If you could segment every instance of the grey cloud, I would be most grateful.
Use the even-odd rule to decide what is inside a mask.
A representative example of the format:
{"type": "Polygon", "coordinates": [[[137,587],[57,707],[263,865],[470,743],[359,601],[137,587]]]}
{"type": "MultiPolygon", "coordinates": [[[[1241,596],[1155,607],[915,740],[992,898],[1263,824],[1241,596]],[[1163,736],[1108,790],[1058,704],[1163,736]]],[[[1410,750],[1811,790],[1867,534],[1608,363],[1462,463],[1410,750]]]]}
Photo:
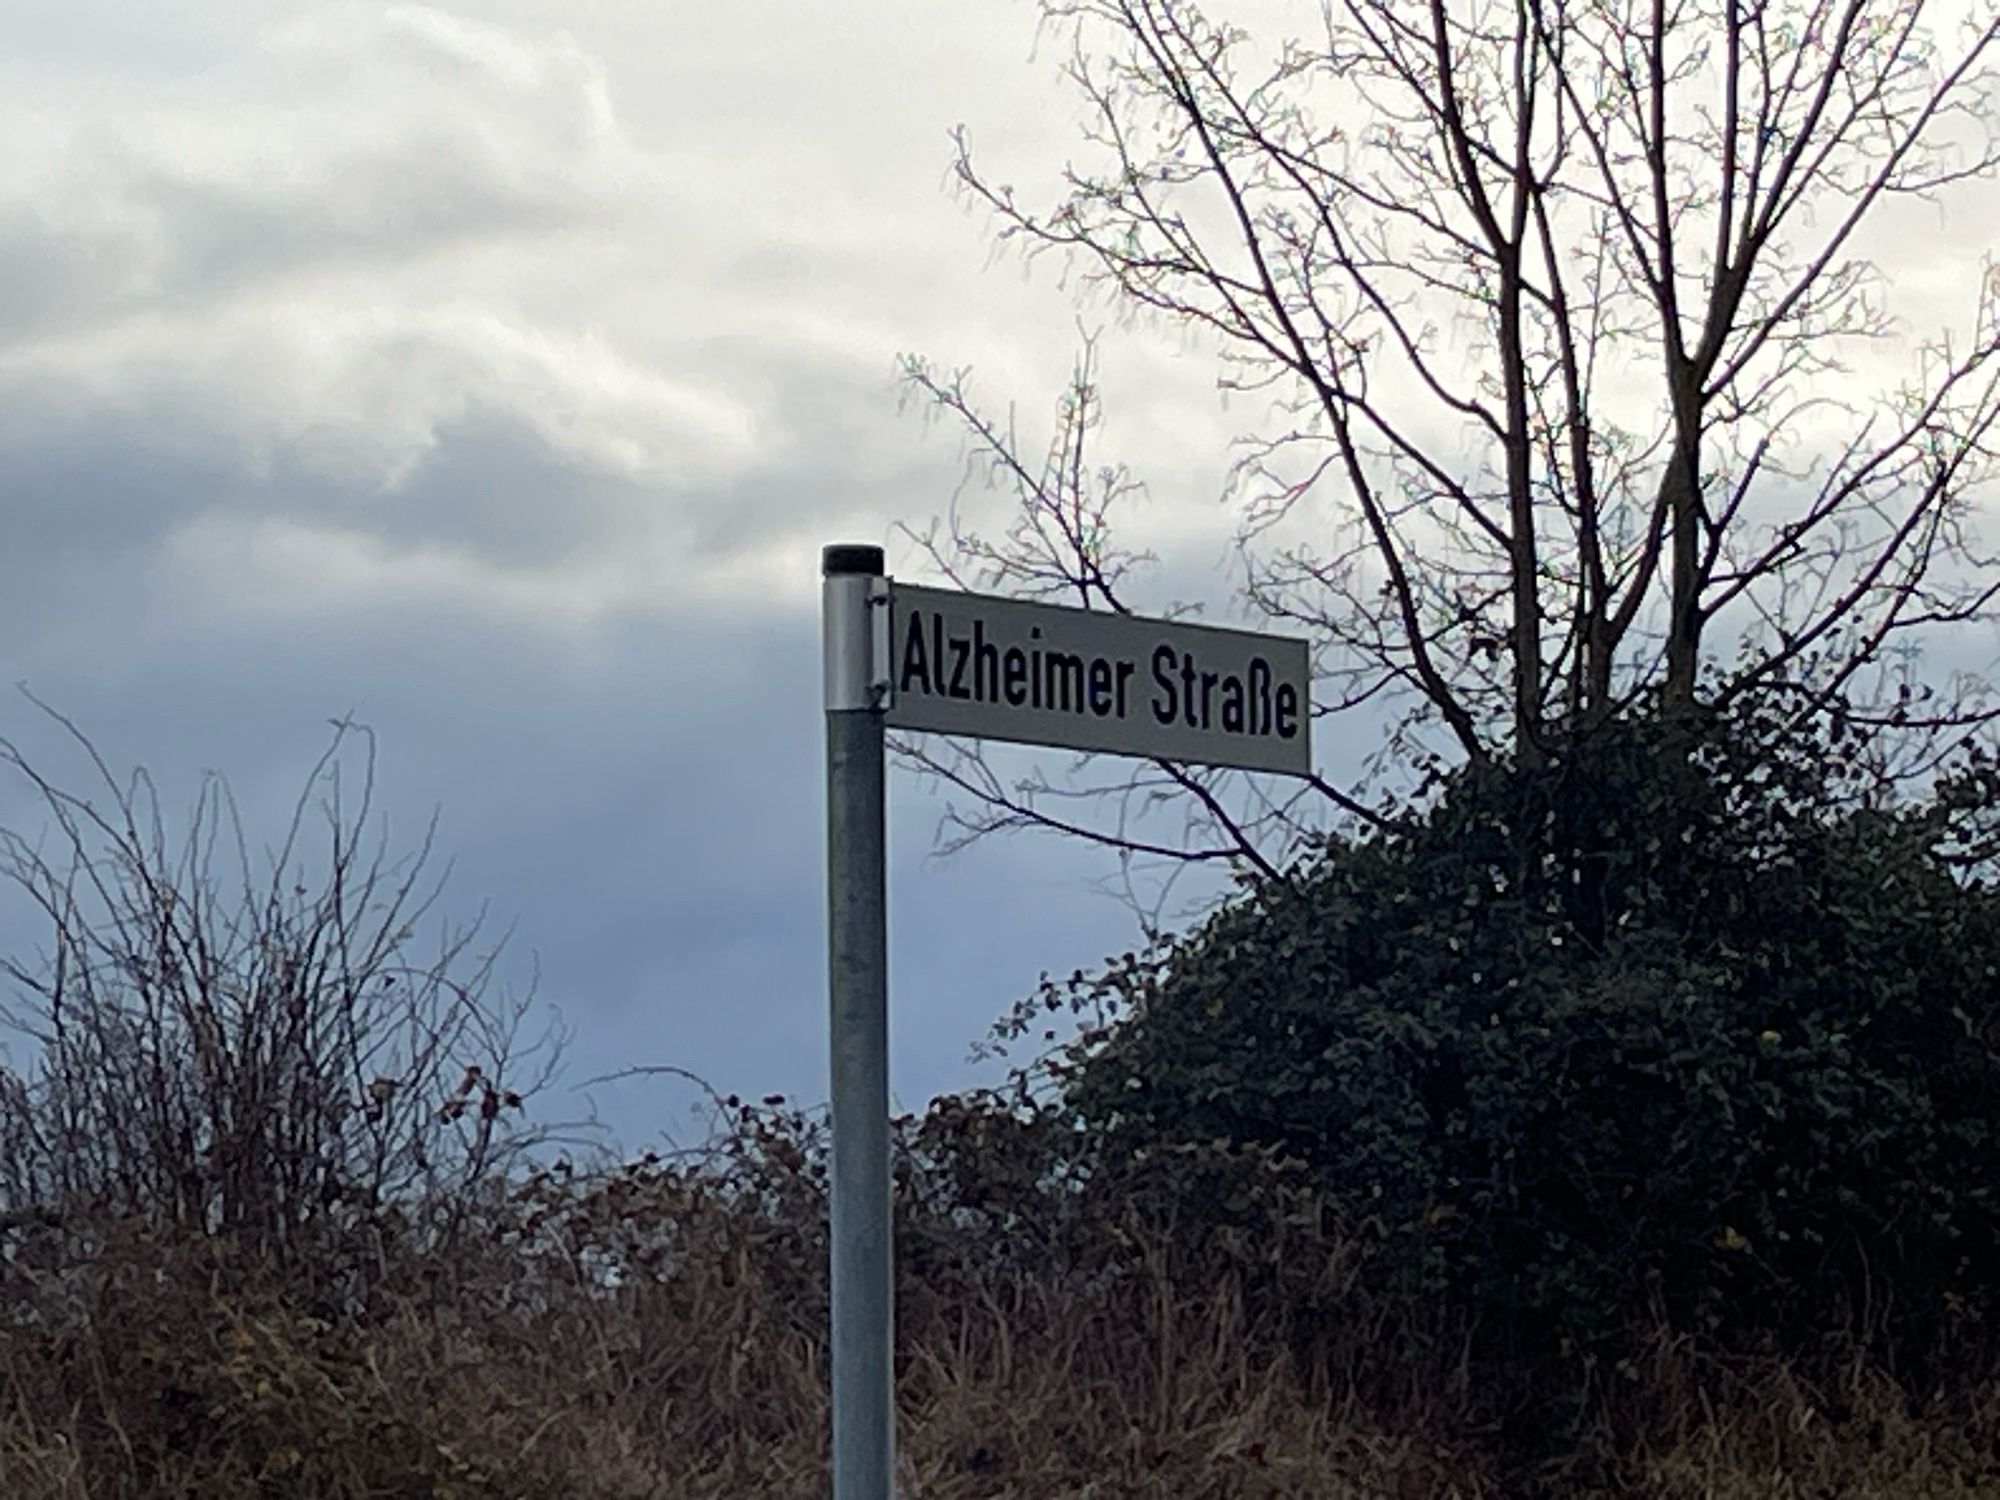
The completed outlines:
{"type": "MultiPolygon", "coordinates": [[[[441,850],[459,861],[446,908],[520,919],[512,983],[539,953],[545,999],[576,1025],[572,1081],[638,1061],[686,1065],[728,1090],[824,1094],[820,736],[812,569],[817,546],[941,510],[956,471],[950,453],[895,410],[890,356],[904,346],[1061,375],[1072,341],[1059,300],[1043,325],[1019,313],[1043,296],[978,278],[980,236],[936,190],[956,86],[909,68],[966,35],[967,19],[929,20],[884,49],[868,33],[880,11],[719,13],[700,28],[662,10],[564,9],[578,43],[549,34],[547,7],[508,0],[472,21],[422,7],[223,4],[148,11],[139,49],[75,45],[119,7],[81,0],[74,37],[36,6],[37,65],[0,60],[0,124],[20,148],[0,177],[0,613],[11,669],[99,737],[113,765],[148,762],[175,807],[204,766],[229,772],[258,830],[285,812],[334,715],[351,711],[381,731],[383,804],[400,839],[443,804],[441,850]]],[[[1130,941],[1125,913],[1076,889],[1103,861],[1071,844],[1016,840],[943,865],[926,859],[939,804],[901,776],[895,781],[895,1087],[910,1103],[967,1079],[966,1044],[1035,980],[1130,941]]],[[[654,1080],[596,1091],[628,1140],[682,1116],[686,1099],[654,1080]]],[[[3,699],[0,728],[62,754],[25,703],[3,699]]],[[[1028,32],[1008,20],[1002,52],[1018,58],[1028,32]]],[[[0,788],[0,818],[26,816],[15,789],[0,788]]],[[[1012,389],[1033,412],[1055,386],[1012,389]]]]}
{"type": "MultiPolygon", "coordinates": [[[[146,761],[177,811],[204,766],[228,772],[257,834],[269,837],[326,735],[326,718],[349,711],[381,732],[380,801],[395,845],[408,846],[435,805],[443,805],[440,851],[457,865],[443,911],[464,916],[489,899],[496,928],[519,921],[504,980],[518,991],[538,957],[545,1015],[559,1010],[574,1031],[566,1085],[643,1063],[686,1066],[727,1091],[824,1096],[820,754],[815,621],[805,612],[773,612],[762,631],[718,630],[699,621],[630,622],[565,651],[537,637],[414,607],[324,627],[160,636],[136,641],[118,673],[34,672],[31,684],[96,735],[114,766],[146,761]]],[[[967,1045],[1046,968],[1091,961],[1124,942],[1125,919],[1108,902],[1076,900],[1077,850],[1018,841],[942,867],[924,858],[938,807],[900,776],[893,795],[896,1089],[908,1101],[965,1083],[967,1045]]],[[[632,1142],[682,1120],[689,1095],[654,1079],[592,1091],[619,1137],[632,1142]]],[[[0,699],[0,726],[71,777],[82,767],[24,702],[0,699]]],[[[29,932],[17,906],[0,899],[0,939],[16,947],[29,932]]],[[[0,817],[16,825],[26,815],[15,786],[0,788],[0,817]]]]}
{"type": "Polygon", "coordinates": [[[18,164],[14,200],[0,206],[0,345],[144,311],[185,311],[281,277],[332,267],[361,271],[398,267],[485,240],[612,224],[637,157],[611,115],[602,71],[574,46],[499,31],[421,7],[390,7],[365,21],[340,10],[276,33],[275,44],[227,69],[189,77],[135,121],[107,111],[50,143],[55,159],[18,164]]]}
{"type": "MultiPolygon", "coordinates": [[[[701,443],[682,449],[669,431],[655,430],[648,472],[633,477],[554,440],[565,424],[497,372],[460,376],[480,383],[440,402],[450,383],[425,386],[436,412],[401,413],[399,439],[359,412],[282,419],[266,454],[247,451],[236,426],[243,412],[172,380],[115,373],[131,387],[103,396],[89,388],[0,376],[0,491],[14,543],[0,563],[16,641],[62,622],[114,574],[127,595],[136,573],[162,589],[213,546],[213,536],[287,523],[365,542],[383,562],[422,555],[524,580],[598,577],[614,587],[601,609],[653,612],[673,583],[665,569],[754,570],[759,557],[788,536],[807,550],[888,494],[918,491],[927,476],[916,446],[883,431],[887,391],[811,363],[767,378],[760,407],[761,447],[730,472],[701,443]],[[647,551],[658,558],[656,580],[633,571],[647,551]]],[[[228,609],[215,587],[254,592],[255,579],[239,571],[199,575],[205,609],[228,609]]]]}
{"type": "Polygon", "coordinates": [[[223,483],[215,465],[183,450],[177,453],[145,440],[145,426],[107,412],[60,425],[39,443],[0,446],[0,517],[4,517],[5,545],[0,547],[0,632],[8,641],[16,669],[36,660],[115,655],[124,639],[144,626],[153,555],[179,518],[215,497],[223,483]]]}
{"type": "MultiPolygon", "coordinates": [[[[804,375],[770,385],[793,439],[702,501],[721,524],[658,580],[646,611],[612,611],[560,632],[534,616],[470,611],[458,598],[405,595],[277,612],[181,596],[162,572],[161,541],[191,514],[362,518],[391,547],[446,546],[502,566],[559,567],[564,553],[633,535],[613,512],[675,499],[578,469],[515,417],[479,409],[440,430],[435,447],[396,493],[342,485],[321,464],[281,451],[265,472],[252,472],[226,438],[171,410],[95,411],[40,423],[16,411],[1,440],[0,493],[20,543],[5,555],[14,672],[99,737],[114,766],[145,760],[177,809],[203,767],[226,771],[267,838],[324,738],[326,718],[350,712],[381,731],[383,803],[399,841],[414,837],[434,804],[445,808],[440,851],[458,862],[445,910],[465,914],[490,897],[496,922],[520,921],[508,982],[521,986],[539,956],[544,1004],[575,1028],[568,1085],[641,1062],[686,1066],[727,1090],[821,1098],[824,1072],[817,629],[807,576],[791,600],[742,593],[720,612],[687,604],[682,588],[785,532],[829,540],[882,484],[914,505],[922,468],[898,469],[866,436],[880,387],[804,375]]],[[[980,1075],[965,1064],[966,1047],[1047,968],[1089,961],[1126,940],[1129,921],[1108,900],[1077,901],[1073,886],[1099,862],[1084,850],[1022,841],[941,866],[925,858],[940,808],[920,786],[896,780],[896,1087],[911,1103],[980,1075]]],[[[589,1091],[622,1140],[683,1126],[692,1095],[659,1079],[633,1079],[589,1091]]],[[[0,700],[0,732],[27,736],[75,770],[24,702],[0,700]]],[[[0,910],[0,942],[24,931],[0,910]]],[[[21,804],[0,793],[0,817],[18,818],[21,804]]]]}
{"type": "Polygon", "coordinates": [[[0,203],[0,348],[49,331],[80,326],[143,305],[143,292],[150,275],[149,255],[136,226],[60,220],[45,206],[30,202],[0,203]]]}
{"type": "Polygon", "coordinates": [[[396,266],[496,236],[542,234],[606,219],[607,208],[567,180],[516,182],[494,168],[502,149],[465,139],[418,138],[365,149],[322,163],[314,179],[280,184],[161,176],[143,184],[141,203],[161,221],[169,238],[156,289],[163,304],[184,309],[219,294],[237,295],[268,278],[332,266],[361,270],[396,266]]]}
{"type": "Polygon", "coordinates": [[[407,479],[393,489],[359,494],[328,475],[333,465],[314,450],[320,435],[309,428],[285,447],[266,490],[249,499],[256,511],[316,518],[337,517],[396,547],[442,544],[507,568],[555,568],[649,505],[671,504],[673,497],[618,478],[582,472],[517,414],[476,404],[464,414],[437,427],[430,448],[407,479]]]}

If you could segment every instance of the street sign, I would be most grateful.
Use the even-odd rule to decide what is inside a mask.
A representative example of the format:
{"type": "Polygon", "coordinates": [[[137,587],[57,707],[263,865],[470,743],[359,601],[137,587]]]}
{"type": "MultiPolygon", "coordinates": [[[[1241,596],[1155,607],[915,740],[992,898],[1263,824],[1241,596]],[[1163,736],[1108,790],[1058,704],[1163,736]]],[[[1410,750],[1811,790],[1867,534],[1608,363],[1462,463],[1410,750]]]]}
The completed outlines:
{"type": "Polygon", "coordinates": [[[885,717],[891,727],[1303,775],[1311,773],[1309,659],[1305,641],[1250,632],[915,586],[890,581],[885,717]]]}
{"type": "Polygon", "coordinates": [[[829,1029],[832,1133],[829,1243],[832,1500],[892,1500],[895,1444],[893,1258],[888,1085],[884,726],[1296,774],[1310,774],[1308,654],[1303,641],[893,583],[876,545],[834,545],[822,553],[828,879],[829,1029]]]}

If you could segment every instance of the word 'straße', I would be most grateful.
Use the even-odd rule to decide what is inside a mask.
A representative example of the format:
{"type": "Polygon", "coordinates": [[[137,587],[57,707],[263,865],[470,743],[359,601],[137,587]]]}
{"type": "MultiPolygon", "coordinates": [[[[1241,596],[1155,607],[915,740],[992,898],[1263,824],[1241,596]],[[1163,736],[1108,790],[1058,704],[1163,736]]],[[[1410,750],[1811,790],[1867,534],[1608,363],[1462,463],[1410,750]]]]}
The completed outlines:
{"type": "Polygon", "coordinates": [[[1255,633],[1076,609],[892,583],[887,723],[894,727],[1297,774],[1311,773],[1309,661],[1305,642],[1255,633]]]}

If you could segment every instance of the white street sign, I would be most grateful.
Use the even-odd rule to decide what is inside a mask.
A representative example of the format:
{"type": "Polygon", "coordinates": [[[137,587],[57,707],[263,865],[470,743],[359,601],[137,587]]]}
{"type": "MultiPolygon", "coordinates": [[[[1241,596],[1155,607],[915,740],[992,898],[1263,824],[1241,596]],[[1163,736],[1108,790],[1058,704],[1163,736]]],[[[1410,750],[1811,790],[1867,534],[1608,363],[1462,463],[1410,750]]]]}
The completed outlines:
{"type": "Polygon", "coordinates": [[[1309,655],[1303,641],[897,584],[885,576],[881,547],[840,543],[824,548],[821,561],[827,775],[829,1061],[832,1133],[829,1185],[829,1387],[833,1500],[891,1500],[895,1462],[894,1275],[888,1068],[885,726],[1310,775],[1309,655]]]}
{"type": "Polygon", "coordinates": [[[886,721],[892,727],[1303,775],[1311,772],[1308,649],[1303,640],[907,585],[891,581],[886,721]]]}

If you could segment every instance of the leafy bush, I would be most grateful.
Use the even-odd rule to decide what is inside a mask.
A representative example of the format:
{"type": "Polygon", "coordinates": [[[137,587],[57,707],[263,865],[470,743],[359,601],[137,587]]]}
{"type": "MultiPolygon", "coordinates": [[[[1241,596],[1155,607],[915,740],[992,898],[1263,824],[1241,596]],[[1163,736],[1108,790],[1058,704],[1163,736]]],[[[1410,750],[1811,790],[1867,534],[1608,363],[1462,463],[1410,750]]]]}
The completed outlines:
{"type": "Polygon", "coordinates": [[[1494,1357],[1613,1352],[1618,1336],[1658,1318],[1729,1341],[1764,1337],[1795,1348],[1836,1329],[1879,1337],[1906,1351],[1937,1348],[2000,1306],[2000,1252],[1992,1162],[2000,1157],[2000,896],[1953,860],[1972,813],[1992,804],[1992,766],[1974,760],[1918,798],[1895,800],[1843,733],[1799,731],[1775,712],[1727,721],[1702,717],[1621,725],[1566,745],[1540,768],[1481,766],[1455,776],[1434,804],[1370,838],[1333,840],[1281,881],[1256,884],[1184,940],[1069,986],[1122,1015],[1052,1060],[1080,1126],[1126,1154],[1213,1140],[1263,1145],[1312,1169],[1347,1223],[1373,1246],[1363,1276],[1376,1291],[1448,1305],[1494,1357]]]}

